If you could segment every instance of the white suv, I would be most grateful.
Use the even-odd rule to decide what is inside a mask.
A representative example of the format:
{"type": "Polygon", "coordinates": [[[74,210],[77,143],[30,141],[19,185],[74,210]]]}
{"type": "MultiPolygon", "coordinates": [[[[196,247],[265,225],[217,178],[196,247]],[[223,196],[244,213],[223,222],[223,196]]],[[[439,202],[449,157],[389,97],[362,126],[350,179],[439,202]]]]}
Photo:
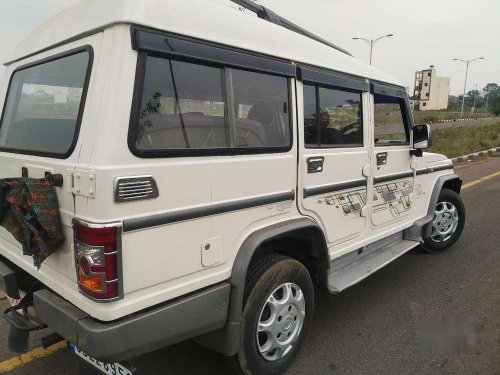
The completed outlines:
{"type": "Polygon", "coordinates": [[[244,372],[258,374],[282,372],[289,366],[307,335],[314,311],[314,284],[337,294],[418,245],[431,252],[443,251],[458,240],[464,226],[465,210],[459,196],[461,181],[453,172],[452,162],[442,155],[421,152],[431,143],[428,125],[414,126],[405,88],[396,79],[356,59],[343,50],[303,30],[261,6],[242,0],[236,2],[259,15],[215,0],[84,0],[43,25],[21,44],[10,62],[0,89],[3,105],[0,133],[0,177],[50,178],[55,185],[66,242],[37,270],[10,233],[0,227],[0,273],[9,297],[23,300],[6,314],[18,333],[48,325],[77,352],[112,364],[189,338],[236,359],[244,372]],[[33,306],[34,316],[18,312],[33,306]]]}

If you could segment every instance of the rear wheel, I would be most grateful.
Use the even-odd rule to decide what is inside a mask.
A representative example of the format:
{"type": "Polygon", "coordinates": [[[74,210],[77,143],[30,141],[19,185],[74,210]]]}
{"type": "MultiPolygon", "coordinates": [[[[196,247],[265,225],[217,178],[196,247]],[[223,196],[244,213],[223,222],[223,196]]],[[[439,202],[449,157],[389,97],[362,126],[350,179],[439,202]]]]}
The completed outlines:
{"type": "Polygon", "coordinates": [[[300,262],[284,256],[272,255],[263,258],[256,262],[249,271],[246,283],[243,316],[241,327],[240,350],[237,356],[240,369],[246,374],[278,374],[283,372],[291,365],[307,335],[314,310],[314,291],[311,279],[307,270],[300,262]]]}
{"type": "Polygon", "coordinates": [[[431,233],[429,237],[424,239],[423,250],[430,252],[438,252],[446,250],[456,242],[460,236],[463,230],[465,222],[465,207],[459,195],[453,191],[447,189],[443,189],[440,194],[432,222],[427,225],[431,225],[431,233]]]}

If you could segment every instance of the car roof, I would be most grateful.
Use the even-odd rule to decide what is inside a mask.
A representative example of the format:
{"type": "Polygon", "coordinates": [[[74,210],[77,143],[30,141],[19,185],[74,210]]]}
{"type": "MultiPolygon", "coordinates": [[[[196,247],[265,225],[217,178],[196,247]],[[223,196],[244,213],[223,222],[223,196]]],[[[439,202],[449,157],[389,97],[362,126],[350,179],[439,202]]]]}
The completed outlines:
{"type": "Polygon", "coordinates": [[[388,74],[340,51],[302,35],[257,17],[251,12],[242,12],[228,0],[84,0],[58,14],[38,27],[17,47],[11,60],[6,65],[50,48],[117,24],[139,25],[222,44],[309,65],[316,66],[399,86],[403,86],[400,81],[388,74]]]}

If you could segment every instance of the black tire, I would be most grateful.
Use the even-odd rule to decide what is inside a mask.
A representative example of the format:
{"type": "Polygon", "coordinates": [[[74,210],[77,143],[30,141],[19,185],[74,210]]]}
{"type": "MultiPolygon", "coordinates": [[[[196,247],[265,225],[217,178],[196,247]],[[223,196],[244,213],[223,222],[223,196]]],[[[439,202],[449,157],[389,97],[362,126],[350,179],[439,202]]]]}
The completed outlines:
{"type": "Polygon", "coordinates": [[[235,357],[239,370],[245,374],[259,375],[272,374],[281,374],[289,368],[298,353],[308,334],[314,311],[314,290],[311,278],[306,268],[299,262],[291,258],[279,255],[270,255],[260,259],[249,269],[246,281],[242,322],[240,328],[240,350],[235,357]],[[285,283],[292,283],[299,287],[303,294],[305,305],[305,315],[301,328],[297,332],[297,339],[286,354],[281,358],[271,361],[265,359],[260,353],[258,348],[257,327],[261,313],[268,298],[275,290],[285,283]]]}
{"type": "MultiPolygon", "coordinates": [[[[465,208],[462,200],[460,196],[455,192],[451,190],[447,189],[442,189],[438,199],[438,205],[443,202],[449,202],[455,206],[457,210],[458,214],[458,223],[455,232],[448,238],[442,242],[438,242],[434,241],[431,237],[424,237],[424,242],[422,245],[422,249],[427,252],[431,253],[435,253],[444,251],[451,247],[458,240],[461,235],[464,228],[466,216],[465,208]]],[[[432,222],[427,225],[432,226],[432,222]]]]}

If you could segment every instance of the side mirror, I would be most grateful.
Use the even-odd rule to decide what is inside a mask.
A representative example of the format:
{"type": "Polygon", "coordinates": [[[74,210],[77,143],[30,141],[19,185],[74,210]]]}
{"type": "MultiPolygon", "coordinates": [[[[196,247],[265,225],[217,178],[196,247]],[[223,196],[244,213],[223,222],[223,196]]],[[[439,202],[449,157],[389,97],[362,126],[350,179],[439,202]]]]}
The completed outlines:
{"type": "Polygon", "coordinates": [[[419,150],[426,149],[431,146],[431,129],[429,125],[425,124],[423,125],[417,125],[413,127],[413,149],[419,150]]]}

